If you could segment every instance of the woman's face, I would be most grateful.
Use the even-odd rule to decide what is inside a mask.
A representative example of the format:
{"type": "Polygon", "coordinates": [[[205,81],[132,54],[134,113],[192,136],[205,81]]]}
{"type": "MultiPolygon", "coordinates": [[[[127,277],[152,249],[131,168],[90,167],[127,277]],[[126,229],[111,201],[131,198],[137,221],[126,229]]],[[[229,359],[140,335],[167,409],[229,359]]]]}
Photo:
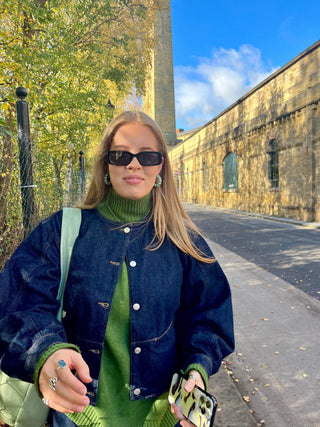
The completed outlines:
{"type": "MultiPolygon", "coordinates": [[[[142,166],[139,162],[137,157],[133,157],[130,163],[125,166],[121,166],[109,164],[109,174],[111,183],[114,191],[119,195],[127,199],[136,200],[145,196],[150,193],[156,180],[156,175],[160,173],[163,163],[163,159],[160,165],[152,166],[142,166]]],[[[152,131],[147,126],[135,122],[128,123],[120,127],[115,134],[109,151],[127,151],[133,154],[137,154],[144,151],[159,151],[158,143],[156,138],[152,131]]]]}

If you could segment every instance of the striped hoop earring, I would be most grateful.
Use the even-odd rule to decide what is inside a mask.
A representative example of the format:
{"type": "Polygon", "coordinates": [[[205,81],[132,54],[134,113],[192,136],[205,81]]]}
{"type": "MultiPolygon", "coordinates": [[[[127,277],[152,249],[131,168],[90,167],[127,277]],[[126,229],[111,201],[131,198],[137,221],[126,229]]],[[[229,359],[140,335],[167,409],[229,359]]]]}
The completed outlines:
{"type": "Polygon", "coordinates": [[[108,173],[107,172],[104,178],[104,181],[107,186],[110,186],[111,184],[110,177],[108,173]]]}
{"type": "Polygon", "coordinates": [[[162,183],[162,179],[160,175],[158,174],[156,177],[156,181],[154,185],[154,187],[160,187],[162,183]]]}

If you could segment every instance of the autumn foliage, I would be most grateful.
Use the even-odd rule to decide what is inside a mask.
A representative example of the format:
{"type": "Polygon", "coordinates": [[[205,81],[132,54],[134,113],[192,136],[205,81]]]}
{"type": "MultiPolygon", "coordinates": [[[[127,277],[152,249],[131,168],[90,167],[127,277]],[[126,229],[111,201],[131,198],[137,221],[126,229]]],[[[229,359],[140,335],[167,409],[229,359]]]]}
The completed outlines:
{"type": "Polygon", "coordinates": [[[67,170],[74,172],[78,170],[78,152],[84,150],[87,168],[102,131],[112,114],[107,107],[108,99],[114,104],[116,112],[129,107],[140,108],[140,98],[144,91],[146,74],[151,60],[151,54],[154,43],[152,31],[156,8],[161,8],[168,1],[134,0],[0,0],[0,64],[2,72],[0,76],[0,241],[0,267],[21,236],[21,216],[18,155],[15,106],[16,98],[15,91],[20,85],[28,89],[31,121],[31,139],[33,147],[34,177],[38,214],[40,218],[61,207],[64,200],[72,201],[76,198],[65,192],[74,191],[75,185],[66,185],[67,170]]]}

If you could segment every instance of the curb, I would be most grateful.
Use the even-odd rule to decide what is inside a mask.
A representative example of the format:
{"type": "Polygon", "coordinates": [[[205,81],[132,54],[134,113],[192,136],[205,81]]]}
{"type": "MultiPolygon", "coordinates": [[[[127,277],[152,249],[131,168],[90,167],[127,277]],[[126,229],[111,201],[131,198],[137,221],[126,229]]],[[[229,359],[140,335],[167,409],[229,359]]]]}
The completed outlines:
{"type": "Polygon", "coordinates": [[[218,373],[210,377],[208,385],[208,392],[214,395],[218,403],[214,426],[217,427],[257,427],[258,424],[247,405],[243,399],[238,389],[231,376],[232,372],[226,367],[226,361],[224,361],[218,373]]]}
{"type": "Polygon", "coordinates": [[[294,219],[263,214],[252,212],[248,212],[234,209],[230,209],[221,207],[217,207],[209,205],[200,204],[189,202],[182,202],[184,206],[193,206],[205,209],[212,210],[220,211],[228,213],[232,213],[238,215],[249,216],[255,218],[263,219],[272,221],[286,223],[301,226],[312,229],[320,229],[320,222],[310,222],[294,219]]]}

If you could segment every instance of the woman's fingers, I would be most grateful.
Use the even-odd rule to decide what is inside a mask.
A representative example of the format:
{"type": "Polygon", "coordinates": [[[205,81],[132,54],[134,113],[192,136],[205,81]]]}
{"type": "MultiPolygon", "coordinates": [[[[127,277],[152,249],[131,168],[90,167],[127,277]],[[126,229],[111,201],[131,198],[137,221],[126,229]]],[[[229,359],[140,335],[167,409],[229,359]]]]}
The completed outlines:
{"type": "Polygon", "coordinates": [[[88,365],[85,363],[81,355],[77,352],[73,352],[68,359],[62,359],[55,363],[56,369],[56,376],[60,382],[61,382],[67,387],[71,388],[75,392],[81,395],[86,395],[87,389],[83,382],[88,383],[92,381],[91,377],[90,377],[88,365]],[[61,366],[64,362],[65,366],[61,366]]]}
{"type": "Polygon", "coordinates": [[[194,427],[194,425],[183,416],[177,405],[173,404],[171,406],[171,410],[174,416],[179,420],[180,420],[180,425],[183,427],[194,427]]]}
{"type": "Polygon", "coordinates": [[[182,427],[194,427],[196,426],[189,421],[185,419],[183,420],[181,420],[180,423],[182,427]]]}
{"type": "Polygon", "coordinates": [[[74,351],[71,354],[71,359],[69,362],[69,367],[71,370],[75,370],[77,373],[77,375],[82,382],[87,383],[91,383],[92,379],[90,375],[89,368],[87,364],[79,353],[78,353],[74,351]]]}
{"type": "Polygon", "coordinates": [[[199,387],[204,389],[204,383],[202,378],[199,372],[195,370],[190,370],[188,374],[188,380],[187,380],[185,385],[184,388],[187,392],[191,392],[196,385],[199,387]]]}
{"type": "Polygon", "coordinates": [[[184,418],[184,417],[177,405],[176,406],[173,402],[173,404],[171,404],[171,410],[174,416],[179,420],[185,419],[184,418]]]}
{"type": "Polygon", "coordinates": [[[82,412],[85,406],[89,405],[89,399],[86,395],[87,389],[83,382],[88,383],[92,381],[89,372],[88,366],[85,362],[80,354],[73,350],[69,349],[61,349],[51,355],[44,364],[41,370],[39,378],[39,387],[41,392],[44,397],[44,401],[52,408],[62,412],[82,412]]]}
{"type": "Polygon", "coordinates": [[[73,393],[71,389],[69,391],[69,395],[66,396],[67,390],[65,390],[64,386],[60,386],[60,392],[58,386],[55,392],[53,391],[47,392],[45,397],[48,401],[48,406],[61,412],[66,412],[70,413],[77,412],[82,412],[87,405],[88,407],[89,401],[88,396],[80,396],[73,393]],[[61,391],[63,387],[64,391],[65,392],[61,392],[61,391]]]}
{"type": "MultiPolygon", "coordinates": [[[[189,393],[193,390],[196,385],[199,387],[204,389],[204,383],[202,378],[199,372],[195,370],[191,370],[188,374],[188,379],[185,384],[184,387],[185,391],[189,393]]],[[[184,417],[177,405],[173,404],[172,403],[171,408],[172,412],[177,419],[180,420],[180,423],[182,427],[194,427],[194,424],[193,424],[188,420],[184,417]]]]}

